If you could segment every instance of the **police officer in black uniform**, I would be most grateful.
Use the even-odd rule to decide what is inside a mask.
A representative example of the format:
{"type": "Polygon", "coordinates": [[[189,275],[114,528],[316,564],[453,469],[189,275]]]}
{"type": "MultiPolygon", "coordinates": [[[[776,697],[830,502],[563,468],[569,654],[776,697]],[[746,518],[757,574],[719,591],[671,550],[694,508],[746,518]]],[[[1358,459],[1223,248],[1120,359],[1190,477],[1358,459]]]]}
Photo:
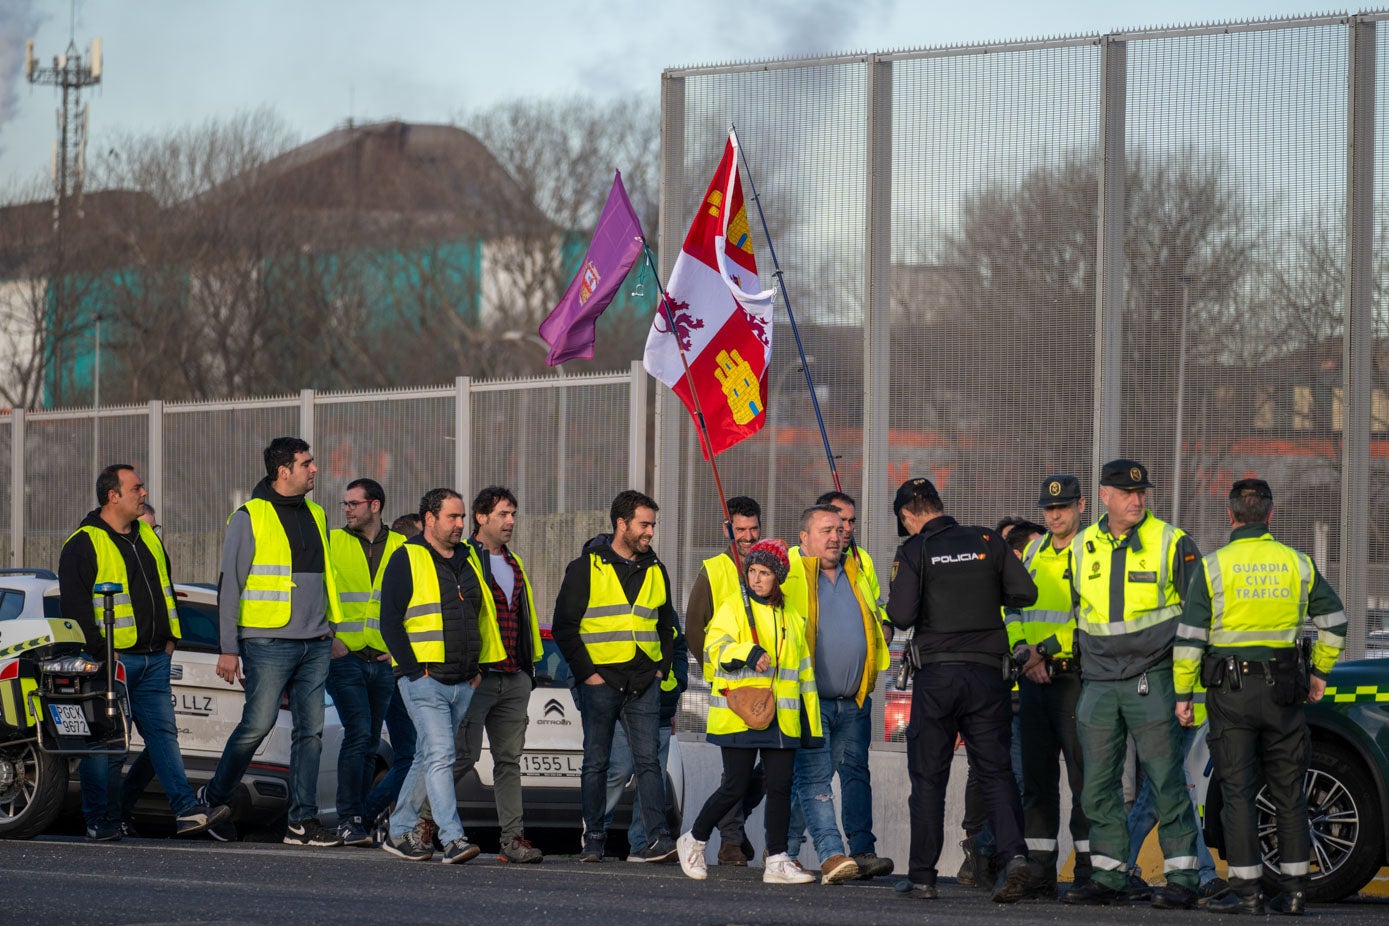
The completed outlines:
{"type": "Polygon", "coordinates": [[[972,770],[979,776],[1003,867],[992,896],[995,902],[1011,903],[1050,889],[1039,867],[1027,859],[1020,799],[1010,764],[1012,666],[1001,608],[1023,608],[1037,601],[1037,587],[1004,539],[991,529],[962,525],[944,513],[940,495],[929,480],[917,477],[900,486],[894,502],[900,536],[913,535],[896,551],[887,610],[895,627],[916,630],[908,657],[916,668],[910,721],[906,734],[911,793],[909,803],[911,832],[908,880],[896,886],[899,892],[921,899],[936,899],[936,866],[943,843],[944,801],[957,734],[963,734],[972,770]]]}

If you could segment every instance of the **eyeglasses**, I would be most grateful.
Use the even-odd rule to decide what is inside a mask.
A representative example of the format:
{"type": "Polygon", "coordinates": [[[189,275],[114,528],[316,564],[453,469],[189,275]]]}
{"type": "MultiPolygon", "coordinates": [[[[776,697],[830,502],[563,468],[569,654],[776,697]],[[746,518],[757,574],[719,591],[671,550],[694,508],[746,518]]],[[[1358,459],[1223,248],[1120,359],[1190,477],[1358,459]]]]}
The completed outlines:
{"type": "Polygon", "coordinates": [[[350,501],[346,500],[342,502],[342,507],[349,510],[353,510],[360,506],[367,505],[369,504],[369,500],[364,500],[350,501]]]}

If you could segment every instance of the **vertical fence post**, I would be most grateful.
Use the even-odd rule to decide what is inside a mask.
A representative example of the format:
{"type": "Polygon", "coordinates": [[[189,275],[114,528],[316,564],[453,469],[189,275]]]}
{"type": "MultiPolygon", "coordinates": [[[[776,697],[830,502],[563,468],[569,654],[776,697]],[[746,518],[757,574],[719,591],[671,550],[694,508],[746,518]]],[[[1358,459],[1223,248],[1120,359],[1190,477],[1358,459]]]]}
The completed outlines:
{"type": "Polygon", "coordinates": [[[314,443],[314,401],[315,391],[311,389],[300,389],[300,432],[298,436],[312,447],[314,443]]]}
{"type": "Polygon", "coordinates": [[[163,412],[164,402],[160,400],[152,400],[148,403],[147,420],[147,463],[144,476],[150,504],[155,508],[157,514],[164,512],[163,488],[164,477],[163,470],[163,412]]]}
{"type": "Polygon", "coordinates": [[[628,485],[646,492],[648,488],[646,476],[647,448],[647,377],[641,361],[635,360],[630,363],[629,413],[628,485]]]}
{"type": "Polygon", "coordinates": [[[25,506],[26,488],[25,458],[26,438],[25,410],[21,408],[13,408],[12,413],[11,438],[11,487],[10,510],[11,550],[11,567],[24,567],[25,506]]]}
{"type": "MultiPolygon", "coordinates": [[[[654,480],[655,497],[661,505],[661,531],[676,551],[665,562],[675,589],[679,590],[680,601],[684,598],[684,565],[691,552],[677,540],[682,537],[681,519],[690,515],[682,510],[680,487],[681,461],[679,452],[684,418],[683,407],[670,389],[658,386],[655,391],[654,480]]],[[[659,256],[663,278],[668,279],[681,245],[684,204],[685,115],[686,89],[684,77],[662,74],[662,101],[659,256]]]]}
{"type": "Polygon", "coordinates": [[[882,555],[878,546],[888,535],[880,528],[888,522],[879,514],[888,509],[892,497],[887,474],[888,452],[891,339],[891,254],[893,63],[871,55],[868,60],[866,241],[862,450],[863,469],[862,500],[857,511],[859,544],[882,555]]]}
{"type": "Polygon", "coordinates": [[[1126,43],[1108,35],[1101,40],[1101,144],[1096,295],[1096,319],[1091,492],[1096,492],[1102,463],[1118,454],[1120,441],[1121,415],[1123,316],[1125,289],[1125,196],[1126,158],[1125,154],[1127,67],[1126,43]]]}
{"type": "Polygon", "coordinates": [[[1364,655],[1367,634],[1370,480],[1369,440],[1372,422],[1374,330],[1373,325],[1374,143],[1375,121],[1376,39],[1375,22],[1354,16],[1349,24],[1347,176],[1346,294],[1343,345],[1343,391],[1345,406],[1342,435],[1340,530],[1341,546],[1339,588],[1347,615],[1347,655],[1353,659],[1364,655]]]}
{"type": "Polygon", "coordinates": [[[454,474],[455,490],[466,498],[471,498],[470,486],[471,476],[471,379],[465,376],[457,376],[455,381],[454,437],[455,457],[454,474]]]}

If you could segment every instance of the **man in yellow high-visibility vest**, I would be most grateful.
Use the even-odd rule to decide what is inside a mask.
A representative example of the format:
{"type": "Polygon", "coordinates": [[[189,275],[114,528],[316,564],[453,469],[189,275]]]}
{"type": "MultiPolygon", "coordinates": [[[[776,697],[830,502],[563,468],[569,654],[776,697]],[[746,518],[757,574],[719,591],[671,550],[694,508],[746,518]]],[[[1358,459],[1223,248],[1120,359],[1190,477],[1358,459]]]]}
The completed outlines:
{"type": "MultiPolygon", "coordinates": [[[[145,742],[148,760],[174,812],[179,835],[199,833],[230,815],[226,805],[211,807],[199,803],[187,779],[177,740],[177,725],[172,704],[171,657],[181,632],[167,554],[156,532],[140,518],[147,492],[138,472],[127,463],[105,467],[95,481],[99,507],[90,513],[63,546],[58,569],[62,614],[75,619],[85,635],[87,650],[98,659],[104,658],[104,596],[93,594],[96,583],[117,583],[122,589],[114,598],[113,648],[126,672],[126,691],[134,722],[145,742]]],[[[79,766],[87,838],[101,842],[121,839],[130,807],[110,806],[110,796],[118,793],[124,754],[85,757],[79,766]]]]}
{"type": "Polygon", "coordinates": [[[342,504],[346,525],[329,533],[329,550],[338,595],[340,620],[336,623],[327,687],[343,725],[343,739],[337,760],[337,794],[338,834],[348,846],[371,846],[372,836],[364,820],[364,803],[374,777],[376,754],[382,727],[392,699],[394,687],[388,652],[379,627],[380,593],[385,563],[406,538],[387,529],[380,518],[386,496],[380,484],[371,478],[358,478],[347,484],[342,504]]]}
{"type": "MultiPolygon", "coordinates": [[[[307,442],[295,436],[273,439],[263,453],[267,476],[254,488],[251,499],[230,515],[222,556],[219,592],[220,650],[216,672],[229,686],[244,681],[245,701],[241,719],[229,738],[212,779],[201,792],[203,802],[214,804],[231,801],[255,753],[278,719],[281,698],[288,694],[293,726],[294,749],[289,779],[290,800],[285,844],[309,846],[342,846],[342,838],[322,826],[318,818],[317,793],[326,687],[337,602],[334,578],[329,564],[326,518],[322,508],[306,497],[313,491],[317,468],[307,442]]],[[[233,836],[216,827],[210,831],[220,840],[233,836]]]]}

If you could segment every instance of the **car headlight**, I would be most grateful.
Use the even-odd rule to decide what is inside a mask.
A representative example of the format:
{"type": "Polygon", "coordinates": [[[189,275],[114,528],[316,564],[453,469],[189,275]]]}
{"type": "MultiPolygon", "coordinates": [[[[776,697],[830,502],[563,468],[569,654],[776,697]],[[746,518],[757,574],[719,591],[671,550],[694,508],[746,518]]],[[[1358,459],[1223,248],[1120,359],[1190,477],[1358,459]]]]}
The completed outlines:
{"type": "Polygon", "coordinates": [[[94,675],[102,669],[102,663],[94,661],[83,655],[74,655],[40,662],[39,667],[44,673],[60,675],[94,675]]]}

